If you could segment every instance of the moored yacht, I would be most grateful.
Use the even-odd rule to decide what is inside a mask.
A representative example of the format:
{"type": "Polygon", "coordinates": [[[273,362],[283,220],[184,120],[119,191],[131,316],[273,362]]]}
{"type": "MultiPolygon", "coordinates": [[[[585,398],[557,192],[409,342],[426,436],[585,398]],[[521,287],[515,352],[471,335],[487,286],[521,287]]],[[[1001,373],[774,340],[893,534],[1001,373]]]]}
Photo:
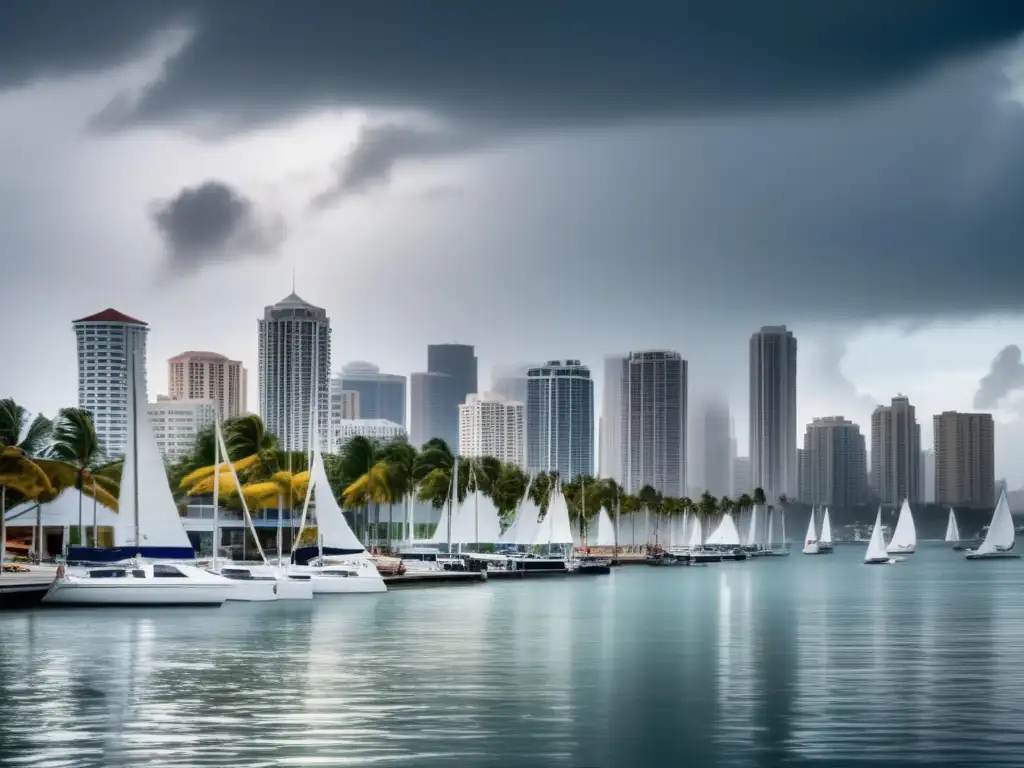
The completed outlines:
{"type": "Polygon", "coordinates": [[[1019,559],[1020,555],[1012,552],[1015,545],[1015,530],[1005,490],[1003,487],[985,538],[976,550],[967,550],[966,558],[970,560],[995,559],[1019,559]]]}
{"type": "Polygon", "coordinates": [[[166,473],[147,415],[140,407],[145,401],[138,360],[132,349],[129,364],[128,449],[123,466],[119,497],[119,513],[113,548],[69,547],[66,565],[60,567],[52,585],[43,599],[46,603],[102,606],[153,605],[221,605],[234,589],[233,581],[206,572],[194,564],[195,553],[183,527],[167,481],[166,473]]]}
{"type": "Polygon", "coordinates": [[[806,534],[804,539],[803,554],[816,555],[821,553],[815,523],[815,512],[813,506],[811,513],[806,534]]]}

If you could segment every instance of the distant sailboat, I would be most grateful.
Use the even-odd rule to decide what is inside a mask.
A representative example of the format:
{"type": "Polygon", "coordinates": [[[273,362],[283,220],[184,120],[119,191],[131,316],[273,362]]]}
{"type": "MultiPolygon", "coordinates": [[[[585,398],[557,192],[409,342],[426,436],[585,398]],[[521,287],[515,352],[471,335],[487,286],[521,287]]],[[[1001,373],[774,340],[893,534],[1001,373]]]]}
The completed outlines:
{"type": "Polygon", "coordinates": [[[864,564],[890,564],[896,562],[887,552],[885,546],[882,528],[881,506],[877,512],[876,519],[866,553],[864,559],[864,564]]]}
{"type": "Polygon", "coordinates": [[[945,542],[953,545],[953,550],[960,550],[967,549],[961,543],[961,538],[954,510],[952,507],[949,507],[949,515],[945,537],[945,542]]]}
{"type": "Polygon", "coordinates": [[[815,524],[815,512],[813,506],[810,516],[807,531],[805,535],[805,543],[803,549],[803,554],[815,555],[820,553],[819,544],[815,524]]]}
{"type": "Polygon", "coordinates": [[[818,554],[825,554],[834,552],[829,511],[828,507],[826,507],[823,516],[821,526],[821,534],[818,540],[818,554]]]}
{"type": "Polygon", "coordinates": [[[1015,543],[1015,531],[1004,487],[1001,493],[985,538],[980,546],[975,550],[968,550],[966,556],[968,560],[985,559],[1019,559],[1021,555],[1012,553],[1015,543]]]}
{"type": "Polygon", "coordinates": [[[888,554],[913,554],[916,549],[916,530],[911,509],[908,500],[904,498],[900,511],[896,527],[887,549],[888,554]]]}

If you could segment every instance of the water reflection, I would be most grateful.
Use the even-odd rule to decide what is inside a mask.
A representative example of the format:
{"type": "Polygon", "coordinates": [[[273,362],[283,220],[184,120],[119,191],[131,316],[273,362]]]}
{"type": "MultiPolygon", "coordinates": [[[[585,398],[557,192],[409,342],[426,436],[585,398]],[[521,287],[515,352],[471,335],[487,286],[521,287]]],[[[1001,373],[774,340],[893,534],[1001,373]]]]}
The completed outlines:
{"type": "Polygon", "coordinates": [[[229,604],[217,611],[41,611],[0,616],[0,765],[93,766],[491,766],[830,766],[904,763],[983,766],[1019,764],[1024,706],[1019,650],[1024,623],[1024,565],[1016,562],[972,564],[941,548],[925,549],[899,565],[872,569],[860,564],[861,551],[839,548],[834,557],[803,557],[689,569],[623,568],[606,578],[521,582],[265,605],[229,604]]]}

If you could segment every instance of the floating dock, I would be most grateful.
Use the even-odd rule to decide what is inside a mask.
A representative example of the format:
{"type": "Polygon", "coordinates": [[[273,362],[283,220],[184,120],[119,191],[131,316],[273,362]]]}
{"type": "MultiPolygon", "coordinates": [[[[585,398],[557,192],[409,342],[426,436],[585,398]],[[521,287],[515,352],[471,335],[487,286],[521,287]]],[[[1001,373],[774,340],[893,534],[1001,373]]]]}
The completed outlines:
{"type": "Polygon", "coordinates": [[[31,607],[40,603],[54,580],[56,570],[44,568],[40,569],[32,569],[26,572],[0,572],[0,610],[6,609],[31,607]]]}
{"type": "Polygon", "coordinates": [[[383,579],[388,588],[412,586],[417,586],[421,587],[459,584],[463,585],[485,583],[489,574],[485,572],[459,571],[414,571],[399,575],[384,576],[383,579]]]}

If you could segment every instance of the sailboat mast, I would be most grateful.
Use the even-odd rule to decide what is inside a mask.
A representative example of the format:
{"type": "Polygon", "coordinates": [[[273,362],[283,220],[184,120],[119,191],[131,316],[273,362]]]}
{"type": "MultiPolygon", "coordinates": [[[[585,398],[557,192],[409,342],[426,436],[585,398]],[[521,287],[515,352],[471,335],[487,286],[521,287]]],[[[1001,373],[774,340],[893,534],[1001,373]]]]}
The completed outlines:
{"type": "Polygon", "coordinates": [[[220,463],[220,424],[215,415],[215,454],[213,488],[213,521],[212,544],[212,569],[216,571],[218,562],[219,536],[219,485],[220,463]]]}
{"type": "Polygon", "coordinates": [[[131,407],[132,415],[133,503],[136,551],[141,545],[141,537],[139,527],[140,523],[139,514],[139,483],[138,460],[138,407],[136,390],[137,366],[137,357],[136,352],[137,336],[132,332],[131,351],[131,407]]]}
{"type": "Polygon", "coordinates": [[[479,490],[477,486],[477,477],[475,462],[472,466],[472,476],[474,488],[474,532],[476,545],[479,545],[479,490]]]}

